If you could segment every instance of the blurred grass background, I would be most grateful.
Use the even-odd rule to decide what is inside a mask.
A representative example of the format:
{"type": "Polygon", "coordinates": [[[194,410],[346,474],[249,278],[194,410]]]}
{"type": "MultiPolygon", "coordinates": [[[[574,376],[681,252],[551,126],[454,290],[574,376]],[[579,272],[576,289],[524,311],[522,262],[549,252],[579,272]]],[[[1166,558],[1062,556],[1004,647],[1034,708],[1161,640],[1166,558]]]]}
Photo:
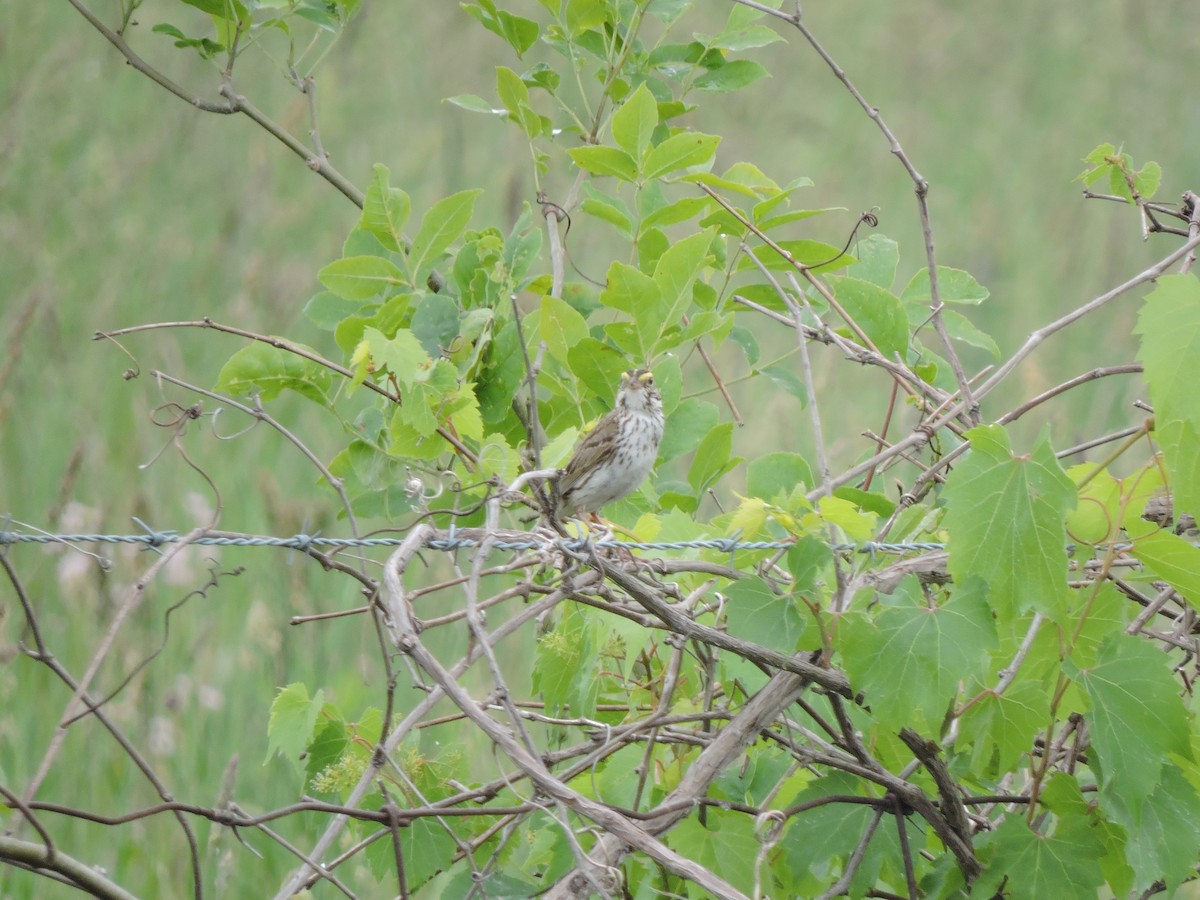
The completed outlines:
{"type": "MultiPolygon", "coordinates": [[[[214,499],[173,450],[148,467],[170,436],[148,418],[159,404],[194,398],[153,383],[148,370],[157,367],[207,388],[239,341],[206,331],[158,331],[123,339],[143,373],[125,382],[130,359],[111,343],[90,340],[96,330],[203,316],[333,349],[300,315],[320,267],[336,256],[359,211],[247,118],[200,114],[138,74],[66,3],[25,3],[0,15],[0,320],[6,345],[0,365],[0,513],[48,530],[130,532],[132,516],[181,533],[208,520],[214,499]]],[[[939,261],[969,270],[993,292],[975,320],[1011,353],[1030,331],[1140,270],[1176,246],[1174,237],[1141,242],[1133,210],[1080,198],[1081,157],[1104,140],[1164,166],[1163,201],[1200,186],[1200,126],[1190,90],[1200,6],[1184,0],[979,4],[926,0],[897,4],[809,1],[805,20],[889,124],[929,182],[939,261]]],[[[375,639],[361,618],[288,629],[289,616],[357,605],[361,599],[294,553],[224,550],[218,564],[248,569],[174,614],[166,652],[188,666],[154,664],[114,701],[110,712],[132,735],[153,735],[145,749],[177,797],[212,804],[231,751],[241,753],[237,799],[253,811],[287,803],[300,790],[298,774],[276,760],[264,767],[267,709],[276,686],[296,681],[323,688],[349,713],[382,697],[375,639]]],[[[362,187],[374,162],[386,163],[419,212],[448,192],[484,186],[475,222],[511,223],[533,192],[526,149],[511,126],[446,105],[442,98],[466,92],[494,98],[494,66],[521,64],[454,4],[389,4],[370,1],[318,74],[322,137],[336,167],[362,187]]],[[[849,215],[816,219],[808,236],[839,245],[858,211],[879,207],[880,230],[902,244],[901,286],[924,259],[911,183],[872,124],[798,36],[780,27],[785,39],[759,56],[774,76],[732,96],[705,96],[696,128],[724,135],[718,166],[749,158],[781,183],[803,175],[815,180],[804,205],[848,207],[849,215]]],[[[224,502],[221,527],[249,532],[341,534],[334,503],[304,461],[264,427],[230,442],[214,439],[241,429],[232,414],[214,429],[194,422],[184,440],[189,453],[218,483],[224,502]]],[[[106,574],[81,555],[23,546],[8,551],[56,654],[78,673],[147,557],[98,547],[118,563],[106,574]]],[[[32,777],[68,696],[15,647],[29,636],[8,583],[0,591],[0,779],[19,790],[32,777]]],[[[186,894],[184,846],[175,827],[154,819],[112,831],[52,819],[63,847],[105,867],[129,889],[160,898],[186,894]]],[[[992,419],[1011,403],[1093,366],[1131,360],[1136,297],[1129,297],[1042,348],[984,411],[992,419]]],[[[110,741],[85,722],[71,730],[62,758],[38,796],[107,812],[131,810],[155,799],[110,741]]],[[[163,610],[203,583],[211,551],[192,553],[152,590],[99,681],[108,688],[163,640],[163,610]]],[[[879,378],[850,372],[828,353],[818,353],[826,408],[845,458],[863,449],[854,436],[883,416],[879,378]]],[[[1108,379],[1033,418],[1033,431],[1052,418],[1059,447],[1129,421],[1137,382],[1108,379]]],[[[178,18],[170,5],[146,4],[130,41],[175,81],[214,98],[216,70],[148,28],[178,18]]],[[[752,382],[737,395],[760,419],[737,435],[743,451],[805,448],[795,402],[752,382]]],[[[258,106],[298,135],[308,130],[306,105],[272,60],[251,52],[239,66],[238,86],[258,106]]],[[[251,835],[265,862],[232,847],[227,896],[255,896],[276,885],[291,859],[251,835]]],[[[326,455],[343,439],[339,424],[283,397],[271,411],[326,455]]],[[[44,881],[0,868],[0,896],[74,896],[44,881]]],[[[590,223],[576,215],[572,254],[587,273],[603,272],[608,263],[585,250],[590,223]]],[[[693,30],[717,31],[728,4],[701,0],[693,30]]],[[[546,187],[564,195],[566,175],[546,187]]],[[[533,0],[515,10],[537,15],[533,0]]]]}

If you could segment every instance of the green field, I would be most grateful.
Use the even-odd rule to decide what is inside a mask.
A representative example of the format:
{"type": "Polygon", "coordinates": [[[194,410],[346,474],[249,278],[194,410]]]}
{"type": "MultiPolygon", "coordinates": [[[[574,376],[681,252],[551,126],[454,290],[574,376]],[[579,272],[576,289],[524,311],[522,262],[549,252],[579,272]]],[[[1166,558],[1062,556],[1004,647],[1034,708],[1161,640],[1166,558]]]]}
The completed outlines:
{"type": "MultiPolygon", "coordinates": [[[[344,534],[335,499],[305,460],[276,433],[231,413],[167,428],[196,396],[151,377],[155,369],[208,389],[239,340],[193,328],[148,331],[113,342],[91,340],[96,331],[204,317],[310,344],[335,358],[338,349],[301,314],[321,267],[337,256],[360,211],[248,118],[200,113],[139,74],[67,3],[24,3],[0,12],[0,327],[0,515],[48,532],[137,533],[134,516],[156,529],[185,532],[207,522],[218,502],[210,485],[170,446],[174,437],[219,491],[222,529],[263,534],[344,534]]],[[[1106,140],[1163,166],[1163,202],[1200,186],[1200,127],[1191,90],[1200,6],[1181,0],[995,4],[805,2],[807,23],[893,130],[928,181],[939,262],[967,269],[992,291],[977,320],[1009,354],[1035,328],[1134,274],[1175,246],[1170,236],[1142,241],[1133,209],[1080,197],[1081,157],[1106,140]]],[[[304,790],[299,772],[276,758],[266,763],[268,709],[278,687],[301,681],[351,710],[379,700],[381,674],[375,635],[362,617],[291,627],[290,617],[358,605],[362,598],[297,553],[279,549],[194,549],[155,582],[94,683],[103,695],[161,646],[164,650],[107,707],[177,797],[211,805],[236,754],[238,802],[256,811],[288,803],[304,790]],[[210,569],[245,568],[165,618],[166,609],[205,584],[210,569]]],[[[494,99],[494,66],[515,64],[506,48],[454,5],[366,2],[318,72],[321,135],[335,165],[361,188],[380,161],[421,210],[453,191],[482,187],[475,220],[511,224],[534,198],[528,154],[514,127],[443,102],[464,92],[494,99]]],[[[750,156],[778,182],[811,177],[805,205],[849,210],[812,220],[810,236],[840,246],[859,211],[878,207],[879,231],[901,242],[901,284],[925,261],[912,184],[878,131],[809,48],[789,33],[760,57],[774,76],[736,94],[708,97],[699,128],[724,135],[717,168],[750,156]]],[[[87,545],[74,550],[25,545],[6,550],[56,657],[78,675],[152,555],[125,545],[87,545]]],[[[17,595],[6,580],[0,588],[0,783],[21,792],[38,770],[71,694],[19,649],[31,643],[17,595]]],[[[114,828],[49,819],[61,844],[147,898],[187,895],[186,846],[171,820],[161,817],[114,828]]],[[[38,796],[110,814],[152,805],[157,797],[98,723],[73,726],[38,796]]],[[[1086,333],[1054,338],[1027,363],[990,412],[1096,365],[1130,362],[1131,302],[1110,306],[1086,333]]],[[[197,828],[207,884],[217,897],[273,893],[293,861],[254,834],[246,838],[264,861],[201,821],[197,828]]],[[[129,40],[154,64],[194,92],[215,98],[218,70],[149,28],[160,21],[204,21],[167,3],[147,2],[129,40]]],[[[743,408],[765,412],[735,436],[735,452],[778,446],[806,451],[798,405],[758,379],[735,388],[743,408]]],[[[286,129],[307,134],[307,103],[284,76],[276,53],[247,53],[238,88],[286,129]]],[[[1133,421],[1138,385],[1108,379],[1046,415],[1086,436],[1133,421]]],[[[326,458],[345,440],[341,423],[286,395],[270,411],[326,458]]],[[[575,261],[595,278],[606,270],[605,237],[580,215],[569,237],[575,261]]],[[[68,897],[75,893],[11,868],[0,868],[0,897],[68,897]]],[[[851,379],[830,393],[829,408],[855,403],[862,388],[851,379]]],[[[813,351],[821,379],[846,377],[831,352],[813,351]]],[[[726,3],[700,0],[697,23],[722,21],[726,3]]],[[[291,824],[290,839],[308,847],[321,824],[314,816],[307,834],[291,824]]],[[[847,463],[858,451],[850,433],[831,443],[847,463]]]]}

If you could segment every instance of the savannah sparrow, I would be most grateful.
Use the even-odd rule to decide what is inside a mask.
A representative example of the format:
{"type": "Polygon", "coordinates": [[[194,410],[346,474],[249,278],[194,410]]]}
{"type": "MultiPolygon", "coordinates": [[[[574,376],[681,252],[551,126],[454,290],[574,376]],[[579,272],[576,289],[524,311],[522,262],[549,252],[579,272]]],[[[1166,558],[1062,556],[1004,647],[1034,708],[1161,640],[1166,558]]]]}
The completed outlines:
{"type": "Polygon", "coordinates": [[[628,495],[638,488],[653,467],[663,433],[664,419],[661,397],[650,370],[634,369],[624,373],[614,409],[605,415],[579,445],[559,480],[560,513],[565,516],[597,512],[606,505],[628,495]]]}

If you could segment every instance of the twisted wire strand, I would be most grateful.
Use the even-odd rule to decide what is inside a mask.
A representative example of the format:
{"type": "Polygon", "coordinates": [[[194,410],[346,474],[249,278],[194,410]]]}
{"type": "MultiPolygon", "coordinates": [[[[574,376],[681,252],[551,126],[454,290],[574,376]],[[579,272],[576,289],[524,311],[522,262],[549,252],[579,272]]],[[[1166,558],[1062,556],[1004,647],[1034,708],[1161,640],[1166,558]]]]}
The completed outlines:
{"type": "MultiPolygon", "coordinates": [[[[742,551],[787,549],[794,545],[789,541],[744,541],[732,538],[695,539],[682,541],[623,541],[608,539],[593,541],[575,538],[560,538],[552,540],[497,540],[490,543],[492,550],[519,551],[555,546],[574,551],[588,547],[667,551],[674,550],[707,549],[730,553],[742,551]]],[[[405,540],[401,537],[335,538],[301,533],[286,537],[266,535],[234,534],[207,535],[194,539],[192,543],[203,545],[254,547],[273,547],[298,550],[391,547],[399,546],[405,540]]],[[[178,542],[181,536],[175,530],[159,531],[147,528],[143,534],[66,533],[58,534],[0,530],[0,548],[25,543],[43,544],[110,543],[139,544],[152,548],[178,542]]],[[[858,544],[839,544],[830,548],[837,552],[882,553],[921,552],[943,550],[945,545],[937,542],[903,542],[885,543],[868,541],[858,544]]],[[[481,541],[473,538],[452,536],[430,540],[427,546],[433,550],[450,551],[479,547],[481,541]]]]}

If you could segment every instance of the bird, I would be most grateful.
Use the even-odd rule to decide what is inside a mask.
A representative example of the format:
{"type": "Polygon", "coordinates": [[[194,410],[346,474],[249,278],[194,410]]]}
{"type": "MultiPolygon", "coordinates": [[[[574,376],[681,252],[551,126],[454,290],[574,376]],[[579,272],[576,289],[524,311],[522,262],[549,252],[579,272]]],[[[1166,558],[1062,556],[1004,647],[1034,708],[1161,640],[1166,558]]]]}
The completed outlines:
{"type": "Polygon", "coordinates": [[[630,494],[640,486],[654,465],[664,429],[664,415],[661,396],[650,370],[638,368],[624,372],[615,405],[581,441],[557,482],[560,514],[570,517],[585,513],[597,514],[601,508],[630,494]]]}

